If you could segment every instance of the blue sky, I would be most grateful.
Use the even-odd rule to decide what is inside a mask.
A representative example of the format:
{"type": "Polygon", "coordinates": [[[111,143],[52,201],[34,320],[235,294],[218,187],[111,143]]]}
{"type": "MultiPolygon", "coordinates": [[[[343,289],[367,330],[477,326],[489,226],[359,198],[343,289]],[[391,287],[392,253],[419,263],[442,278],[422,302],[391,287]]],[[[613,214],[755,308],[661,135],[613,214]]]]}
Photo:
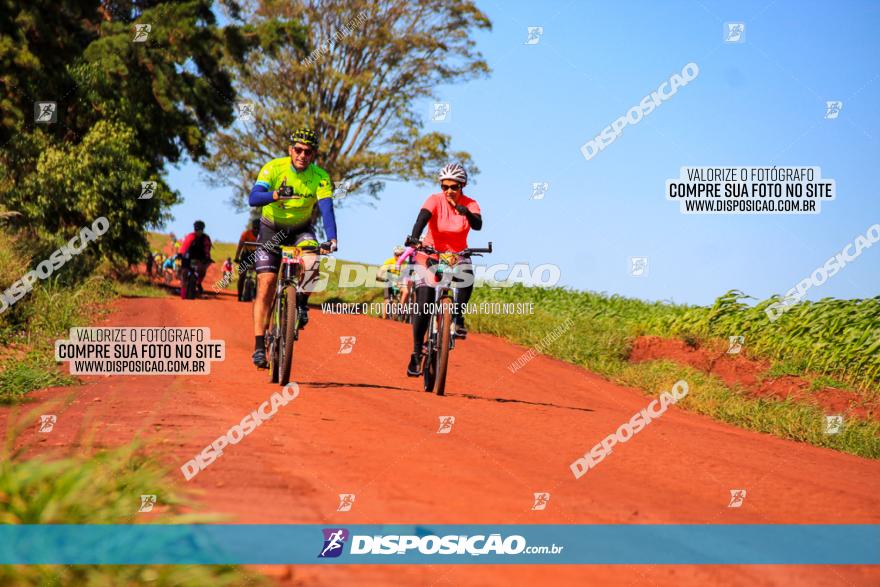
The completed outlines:
{"type": "MultiPolygon", "coordinates": [[[[497,263],[556,263],[561,269],[561,285],[648,299],[704,304],[733,287],[759,298],[787,291],[880,219],[880,196],[874,176],[880,153],[876,92],[880,91],[879,39],[880,2],[719,2],[687,0],[670,2],[477,2],[493,22],[493,31],[477,35],[477,43],[493,71],[487,79],[437,89],[438,98],[452,104],[451,122],[430,122],[431,103],[422,104],[427,128],[451,134],[454,148],[469,151],[482,172],[465,191],[483,207],[484,229],[470,234],[472,247],[492,240],[496,251],[488,260],[497,263]],[[664,197],[665,180],[677,177],[681,166],[735,166],[818,166],[837,183],[837,200],[823,203],[821,215],[730,216],[686,215],[664,197]],[[699,76],[588,162],[579,148],[690,61],[699,64],[699,76]],[[723,43],[724,22],[745,22],[745,43],[723,43]],[[648,275],[630,276],[629,258],[648,256],[648,275]],[[841,100],[844,106],[837,120],[825,120],[825,100],[841,100]],[[530,200],[532,182],[549,182],[550,188],[542,200],[530,200]],[[529,26],[545,28],[538,44],[525,45],[529,26]]],[[[337,211],[342,259],[381,262],[410,229],[423,199],[436,189],[407,183],[390,183],[374,208],[351,201],[337,211]]],[[[231,194],[202,183],[198,165],[188,164],[171,170],[167,179],[186,201],[171,210],[176,219],[168,226],[179,234],[190,230],[195,217],[204,219],[214,240],[236,240],[247,218],[226,204],[231,194]]],[[[880,294],[880,242],[819,287],[808,290],[808,299],[870,297],[880,294]]],[[[264,162],[254,161],[254,176],[264,162]]]]}

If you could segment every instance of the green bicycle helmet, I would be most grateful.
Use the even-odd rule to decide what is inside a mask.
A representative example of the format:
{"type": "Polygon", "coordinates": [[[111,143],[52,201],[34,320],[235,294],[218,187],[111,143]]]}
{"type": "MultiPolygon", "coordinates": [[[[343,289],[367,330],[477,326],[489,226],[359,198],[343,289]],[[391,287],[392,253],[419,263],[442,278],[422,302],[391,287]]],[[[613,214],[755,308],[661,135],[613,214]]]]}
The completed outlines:
{"type": "Polygon", "coordinates": [[[311,129],[307,128],[300,128],[289,135],[289,141],[290,145],[297,143],[299,143],[311,146],[317,149],[319,145],[318,135],[311,129]]]}

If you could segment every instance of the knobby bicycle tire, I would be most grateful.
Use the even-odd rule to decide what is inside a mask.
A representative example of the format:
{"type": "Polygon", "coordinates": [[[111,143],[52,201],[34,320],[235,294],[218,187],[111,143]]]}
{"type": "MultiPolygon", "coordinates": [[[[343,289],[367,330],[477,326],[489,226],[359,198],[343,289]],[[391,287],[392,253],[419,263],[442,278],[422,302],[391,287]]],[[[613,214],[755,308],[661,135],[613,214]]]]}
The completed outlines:
{"type": "Polygon", "coordinates": [[[256,293],[256,285],[254,279],[247,278],[243,288],[242,301],[249,302],[254,300],[256,293]]]}
{"type": "Polygon", "coordinates": [[[283,386],[289,384],[293,361],[294,344],[296,338],[298,314],[298,310],[296,302],[296,287],[293,285],[288,285],[284,290],[282,295],[286,300],[286,315],[284,328],[282,330],[283,341],[282,352],[280,363],[279,384],[283,386]]]}
{"type": "Polygon", "coordinates": [[[281,326],[279,323],[279,317],[283,322],[283,307],[279,309],[278,305],[282,304],[282,299],[275,298],[270,311],[270,321],[266,339],[267,347],[267,356],[269,363],[270,379],[270,383],[278,383],[280,370],[278,357],[279,353],[281,326]]]}
{"type": "Polygon", "coordinates": [[[433,392],[439,396],[444,395],[448,365],[452,319],[452,302],[449,298],[445,298],[441,303],[437,320],[439,326],[437,335],[436,364],[436,371],[433,392]]]}
{"type": "Polygon", "coordinates": [[[195,299],[196,295],[196,291],[197,275],[196,271],[191,268],[187,272],[185,299],[195,299]]]}
{"type": "Polygon", "coordinates": [[[434,342],[436,338],[433,331],[435,327],[435,317],[431,317],[430,325],[429,327],[427,344],[425,346],[425,355],[423,361],[423,367],[424,391],[433,392],[435,377],[435,369],[436,365],[435,356],[436,351],[434,342]]]}

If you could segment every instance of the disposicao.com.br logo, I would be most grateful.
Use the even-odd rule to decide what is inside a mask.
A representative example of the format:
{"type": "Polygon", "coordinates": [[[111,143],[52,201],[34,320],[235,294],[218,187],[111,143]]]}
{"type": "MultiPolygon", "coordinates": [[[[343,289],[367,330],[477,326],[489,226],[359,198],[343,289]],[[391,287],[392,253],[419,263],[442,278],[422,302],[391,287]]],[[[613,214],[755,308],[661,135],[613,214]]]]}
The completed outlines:
{"type": "Polygon", "coordinates": [[[470,535],[399,535],[395,534],[381,535],[351,535],[346,528],[325,528],[323,532],[323,547],[317,558],[328,558],[339,557],[344,550],[345,544],[351,537],[349,555],[404,555],[411,554],[434,555],[469,555],[473,556],[488,555],[550,554],[560,554],[564,547],[555,545],[528,546],[525,537],[516,534],[503,537],[500,533],[470,535]]]}

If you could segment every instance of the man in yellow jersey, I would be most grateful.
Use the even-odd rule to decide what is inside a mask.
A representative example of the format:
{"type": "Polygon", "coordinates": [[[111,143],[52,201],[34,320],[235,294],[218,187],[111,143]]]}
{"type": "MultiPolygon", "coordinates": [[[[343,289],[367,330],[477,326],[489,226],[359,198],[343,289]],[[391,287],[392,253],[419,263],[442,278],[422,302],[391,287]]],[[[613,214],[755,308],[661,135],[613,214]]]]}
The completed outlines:
{"type": "MultiPolygon", "coordinates": [[[[321,250],[332,252],[336,250],[337,236],[332,196],[333,185],[327,172],[313,163],[319,143],[316,133],[310,129],[300,129],[289,135],[289,157],[274,159],[263,166],[249,197],[250,206],[263,206],[259,235],[260,246],[256,252],[257,294],[254,305],[254,321],[255,351],[252,358],[255,365],[261,368],[267,367],[264,335],[268,322],[281,256],[280,245],[291,246],[319,247],[312,224],[319,211],[329,241],[320,245],[321,250]],[[292,197],[279,200],[279,190],[283,186],[292,190],[292,197]]],[[[317,279],[317,255],[307,251],[302,256],[305,271],[304,283],[314,283],[317,279]]],[[[300,293],[296,299],[301,329],[308,323],[308,293],[300,293]]]]}

